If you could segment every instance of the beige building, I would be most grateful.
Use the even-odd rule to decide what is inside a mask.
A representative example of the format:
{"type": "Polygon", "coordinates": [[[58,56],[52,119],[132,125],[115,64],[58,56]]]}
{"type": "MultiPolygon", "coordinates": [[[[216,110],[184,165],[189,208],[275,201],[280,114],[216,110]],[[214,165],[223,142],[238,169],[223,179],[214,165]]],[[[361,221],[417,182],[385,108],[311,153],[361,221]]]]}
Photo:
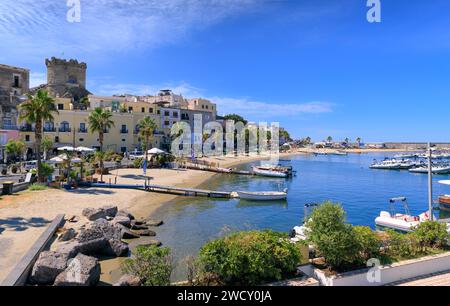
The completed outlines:
{"type": "Polygon", "coordinates": [[[216,104],[215,104],[210,101],[206,99],[198,98],[194,98],[196,99],[189,99],[188,102],[188,109],[197,111],[208,112],[213,113],[215,117],[217,111],[216,104]]]}
{"type": "MultiPolygon", "coordinates": [[[[55,148],[65,146],[83,146],[93,148],[99,148],[98,133],[91,133],[89,130],[88,119],[91,109],[85,110],[74,110],[70,98],[55,98],[55,108],[59,111],[54,116],[53,122],[44,122],[44,136],[50,137],[55,144],[55,148]]],[[[142,140],[138,132],[138,124],[140,120],[148,116],[152,118],[159,127],[160,125],[160,116],[156,114],[156,106],[145,103],[139,103],[131,102],[126,104],[127,107],[133,107],[132,111],[123,112],[113,109],[106,101],[104,107],[111,110],[113,114],[112,119],[116,125],[104,133],[104,150],[111,150],[115,152],[129,152],[142,147],[142,140]]],[[[31,156],[35,151],[34,126],[22,122],[20,137],[24,140],[28,147],[27,155],[31,156]]],[[[156,130],[151,146],[160,148],[163,136],[161,130],[156,130]]]]}

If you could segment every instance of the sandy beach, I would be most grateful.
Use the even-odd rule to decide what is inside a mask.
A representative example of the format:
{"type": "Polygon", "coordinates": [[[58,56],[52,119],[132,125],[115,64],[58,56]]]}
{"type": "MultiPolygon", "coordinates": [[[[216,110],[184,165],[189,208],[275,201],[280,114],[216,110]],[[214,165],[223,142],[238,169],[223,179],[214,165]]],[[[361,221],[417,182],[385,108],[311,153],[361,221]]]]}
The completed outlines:
{"type": "MultiPolygon", "coordinates": [[[[59,214],[64,214],[68,217],[77,216],[78,222],[69,226],[77,228],[85,224],[87,220],[81,216],[82,210],[87,207],[101,207],[107,205],[116,205],[121,209],[127,209],[138,218],[147,218],[159,207],[165,203],[174,199],[176,195],[170,195],[154,193],[150,194],[146,192],[137,190],[89,188],[70,191],[58,189],[49,189],[41,191],[26,191],[10,196],[4,196],[0,198],[0,282],[4,279],[52,220],[59,214]]],[[[194,170],[150,169],[147,174],[152,179],[150,183],[171,186],[194,188],[211,178],[216,173],[194,170]]],[[[104,175],[104,181],[115,181],[119,184],[143,184],[145,180],[140,169],[120,169],[112,171],[109,175],[104,175]]],[[[230,167],[257,160],[267,159],[261,156],[241,156],[239,157],[213,157],[205,160],[217,163],[221,167],[230,167]]],[[[280,154],[280,157],[285,157],[290,155],[303,154],[296,152],[280,154]]]]}

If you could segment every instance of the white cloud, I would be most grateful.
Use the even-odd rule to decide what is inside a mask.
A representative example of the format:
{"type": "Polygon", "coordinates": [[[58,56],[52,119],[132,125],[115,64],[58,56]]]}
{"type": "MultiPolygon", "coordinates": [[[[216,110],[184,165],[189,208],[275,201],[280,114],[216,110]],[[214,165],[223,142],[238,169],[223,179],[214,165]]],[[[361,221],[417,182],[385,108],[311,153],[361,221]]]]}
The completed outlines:
{"type": "Polygon", "coordinates": [[[155,95],[159,90],[164,89],[170,89],[176,94],[180,94],[186,97],[200,97],[202,90],[189,84],[185,82],[175,84],[171,83],[165,83],[156,85],[144,84],[132,84],[128,83],[122,84],[106,84],[98,86],[95,92],[100,95],[107,95],[122,94],[127,93],[141,96],[146,95],[155,95]]]}
{"type": "Polygon", "coordinates": [[[0,39],[5,53],[10,52],[19,52],[19,56],[26,56],[30,58],[43,58],[52,54],[59,55],[63,52],[69,56],[78,55],[82,52],[93,52],[100,51],[104,54],[109,51],[119,51],[158,46],[162,44],[177,42],[186,38],[190,32],[213,25],[231,16],[245,13],[260,5],[262,1],[252,0],[99,0],[81,1],[81,23],[69,23],[66,19],[68,8],[65,0],[0,0],[0,39]]]}

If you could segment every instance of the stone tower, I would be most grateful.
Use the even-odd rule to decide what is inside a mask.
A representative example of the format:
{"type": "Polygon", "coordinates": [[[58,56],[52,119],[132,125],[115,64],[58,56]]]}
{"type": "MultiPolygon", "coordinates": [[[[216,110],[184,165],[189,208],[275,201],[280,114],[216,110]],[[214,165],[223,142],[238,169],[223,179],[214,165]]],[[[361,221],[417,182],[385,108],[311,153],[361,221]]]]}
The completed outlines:
{"type": "Polygon", "coordinates": [[[74,107],[78,107],[79,100],[91,93],[86,88],[86,78],[87,64],[83,62],[79,62],[74,59],[66,60],[53,57],[50,59],[46,59],[45,63],[47,68],[47,82],[46,87],[50,94],[55,97],[67,98],[71,98],[74,104],[74,107]]]}

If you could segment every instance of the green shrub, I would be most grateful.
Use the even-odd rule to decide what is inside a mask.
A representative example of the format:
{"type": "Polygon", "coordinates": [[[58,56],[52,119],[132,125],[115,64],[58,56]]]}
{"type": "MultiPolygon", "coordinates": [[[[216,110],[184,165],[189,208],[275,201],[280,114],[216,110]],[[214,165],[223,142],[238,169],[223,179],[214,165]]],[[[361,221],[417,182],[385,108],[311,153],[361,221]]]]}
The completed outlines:
{"type": "Polygon", "coordinates": [[[203,275],[216,276],[218,282],[227,285],[260,285],[267,282],[278,280],[295,273],[297,266],[301,260],[301,255],[299,247],[289,241],[287,235],[270,231],[249,231],[235,233],[227,237],[211,241],[207,243],[201,248],[199,258],[203,275]]]}
{"type": "Polygon", "coordinates": [[[427,222],[420,223],[415,230],[414,235],[422,248],[441,248],[446,245],[448,240],[449,236],[447,232],[447,228],[445,223],[442,223],[430,221],[425,221],[427,222]]]}
{"type": "Polygon", "coordinates": [[[315,247],[317,252],[324,257],[327,264],[332,268],[339,270],[362,263],[361,255],[364,250],[361,244],[363,239],[359,237],[357,233],[351,225],[345,222],[345,212],[341,206],[330,202],[326,202],[315,209],[311,215],[307,225],[309,229],[308,234],[308,239],[315,247]]]}
{"type": "Polygon", "coordinates": [[[139,169],[137,168],[141,168],[143,164],[143,160],[145,159],[142,158],[135,158],[137,159],[133,160],[133,167],[139,169]]]}
{"type": "Polygon", "coordinates": [[[358,241],[361,252],[361,259],[365,262],[372,258],[380,258],[381,253],[380,249],[382,244],[381,240],[378,234],[368,227],[356,226],[354,229],[356,236],[357,241],[358,241]]]}
{"type": "Polygon", "coordinates": [[[400,233],[390,230],[388,233],[388,239],[386,251],[388,256],[395,260],[409,259],[418,257],[422,254],[419,242],[415,235],[411,233],[405,234],[400,233]]]}
{"type": "Polygon", "coordinates": [[[33,184],[35,185],[31,185],[28,190],[31,191],[40,191],[48,189],[49,188],[45,185],[37,184],[33,184]]]}
{"type": "Polygon", "coordinates": [[[42,162],[40,171],[41,171],[43,177],[47,177],[53,174],[54,170],[54,167],[46,163],[43,163],[42,162]]]}
{"type": "Polygon", "coordinates": [[[122,265],[122,272],[133,275],[139,278],[144,286],[166,286],[170,285],[170,279],[173,269],[173,263],[169,248],[159,248],[155,246],[138,246],[136,249],[136,254],[134,254],[134,258],[126,259],[122,265]]]}

